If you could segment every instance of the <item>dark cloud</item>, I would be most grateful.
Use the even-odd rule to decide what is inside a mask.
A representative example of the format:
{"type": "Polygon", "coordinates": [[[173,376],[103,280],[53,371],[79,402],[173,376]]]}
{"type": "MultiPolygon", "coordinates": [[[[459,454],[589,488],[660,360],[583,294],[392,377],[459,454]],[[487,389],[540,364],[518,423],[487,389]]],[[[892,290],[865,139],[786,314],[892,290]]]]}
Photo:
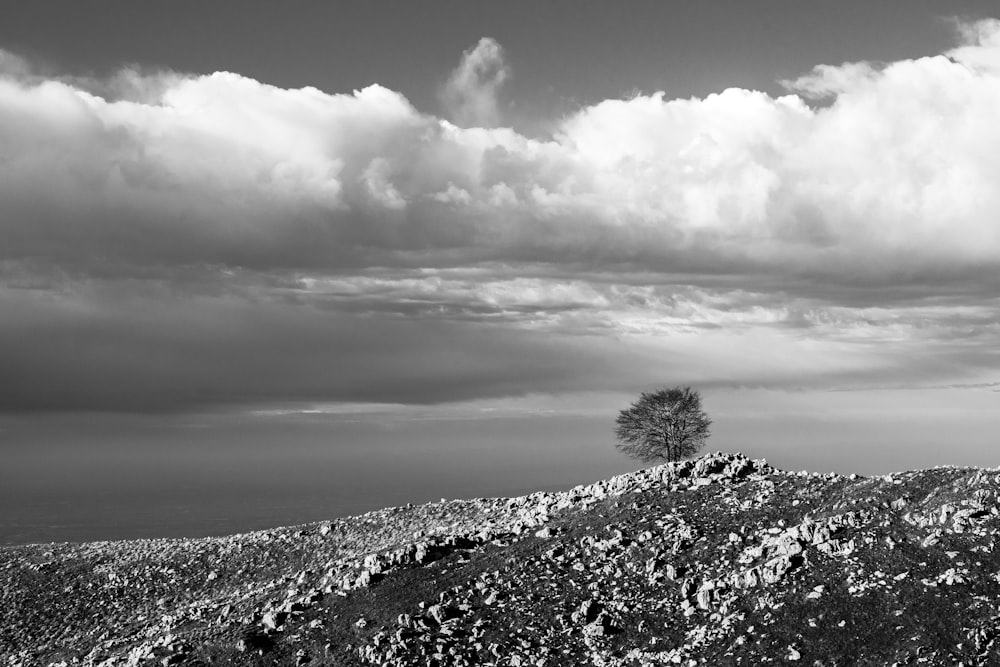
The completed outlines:
{"type": "Polygon", "coordinates": [[[0,411],[77,410],[164,412],[316,401],[436,403],[480,397],[518,395],[533,391],[558,391],[593,384],[597,374],[623,374],[612,359],[594,362],[592,349],[581,341],[471,323],[445,323],[385,315],[360,315],[246,298],[192,296],[174,297],[145,291],[128,294],[115,288],[98,294],[2,295],[3,321],[0,325],[0,411]]]}

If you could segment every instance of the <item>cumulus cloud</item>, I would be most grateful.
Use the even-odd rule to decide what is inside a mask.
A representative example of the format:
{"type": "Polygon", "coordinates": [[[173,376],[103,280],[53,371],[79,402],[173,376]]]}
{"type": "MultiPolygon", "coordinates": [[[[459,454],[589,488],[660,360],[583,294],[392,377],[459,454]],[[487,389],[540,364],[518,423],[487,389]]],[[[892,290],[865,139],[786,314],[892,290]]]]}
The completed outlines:
{"type": "Polygon", "coordinates": [[[464,53],[460,62],[440,91],[440,98],[449,119],[461,126],[492,127],[500,124],[500,114],[498,98],[499,91],[511,73],[505,61],[503,47],[491,37],[484,37],[472,48],[464,53]]]}
{"type": "Polygon", "coordinates": [[[1000,21],[963,26],[961,45],[941,55],[886,64],[856,63],[818,67],[787,85],[784,97],[734,88],[700,99],[669,99],[661,93],[601,101],[566,116],[542,139],[497,126],[497,93],[509,74],[500,45],[487,37],[465,54],[443,90],[450,120],[419,111],[401,95],[376,84],[350,93],[278,88],[230,72],[201,75],[125,70],[102,82],[40,74],[24,59],[0,53],[0,340],[1,410],[266,404],[269,400],[419,402],[583,388],[619,390],[642,377],[729,384],[865,383],[877,374],[895,381],[988,381],[997,368],[987,344],[997,335],[1000,210],[1000,21]]]}
{"type": "MultiPolygon", "coordinates": [[[[788,85],[805,96],[834,96],[834,102],[814,108],[795,93],[779,98],[735,88],[702,99],[672,100],[659,93],[589,105],[563,120],[550,139],[530,139],[508,129],[461,127],[420,112],[399,94],[376,85],[348,94],[278,89],[229,72],[203,76],[119,74],[116,97],[102,97],[63,80],[24,78],[16,67],[0,80],[0,135],[4,159],[0,186],[4,259],[31,257],[66,262],[201,264],[330,269],[349,263],[438,265],[478,260],[618,263],[712,273],[731,271],[792,275],[820,274],[832,279],[909,280],[915,274],[977,272],[1000,256],[1000,233],[990,213],[998,203],[998,130],[992,119],[1000,97],[1000,59],[994,23],[978,24],[974,41],[945,55],[878,66],[859,64],[820,68],[788,85]]],[[[458,88],[493,92],[505,72],[496,42],[485,40],[467,54],[452,80],[458,88]]]]}

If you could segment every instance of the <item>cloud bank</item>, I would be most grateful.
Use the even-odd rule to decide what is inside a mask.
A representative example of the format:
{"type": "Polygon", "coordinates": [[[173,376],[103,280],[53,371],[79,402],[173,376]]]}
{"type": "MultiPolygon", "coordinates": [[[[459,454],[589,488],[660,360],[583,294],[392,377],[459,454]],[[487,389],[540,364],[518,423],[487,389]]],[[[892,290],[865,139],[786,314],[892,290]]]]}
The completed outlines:
{"type": "Polygon", "coordinates": [[[663,379],[697,383],[830,386],[856,383],[982,381],[995,378],[1000,256],[1000,131],[1000,20],[962,26],[962,43],[945,54],[885,64],[822,65],[787,84],[785,97],[735,88],[701,99],[668,99],[661,93],[601,101],[562,118],[551,135],[539,139],[501,126],[497,93],[510,74],[500,45],[486,37],[465,54],[441,91],[449,120],[416,109],[401,95],[376,84],[347,94],[278,88],[229,72],[201,75],[126,70],[101,81],[38,74],[24,58],[0,53],[0,377],[0,411],[86,409],[167,410],[316,400],[430,402],[541,392],[618,389],[663,379]]]}
{"type": "MultiPolygon", "coordinates": [[[[977,25],[976,41],[943,55],[875,67],[866,63],[820,67],[788,85],[796,93],[779,98],[735,88],[703,99],[671,100],[659,93],[597,103],[564,118],[550,139],[531,139],[506,128],[460,127],[414,109],[401,95],[376,85],[348,94],[279,89],[229,72],[200,76],[122,72],[97,95],[79,82],[35,79],[16,60],[0,83],[0,132],[3,139],[3,257],[69,260],[90,256],[121,263],[210,263],[266,268],[335,268],[349,262],[405,264],[409,254],[422,266],[479,260],[627,263],[661,271],[675,267],[711,273],[735,270],[848,279],[859,271],[877,279],[978,269],[999,257],[1000,235],[993,220],[1000,163],[993,150],[1000,138],[993,116],[1000,93],[1000,50],[995,23],[977,25]],[[807,99],[833,98],[826,106],[810,107],[807,99]]],[[[506,74],[499,45],[486,38],[467,54],[447,85],[461,99],[455,112],[467,122],[495,117],[495,90],[506,74]]]]}

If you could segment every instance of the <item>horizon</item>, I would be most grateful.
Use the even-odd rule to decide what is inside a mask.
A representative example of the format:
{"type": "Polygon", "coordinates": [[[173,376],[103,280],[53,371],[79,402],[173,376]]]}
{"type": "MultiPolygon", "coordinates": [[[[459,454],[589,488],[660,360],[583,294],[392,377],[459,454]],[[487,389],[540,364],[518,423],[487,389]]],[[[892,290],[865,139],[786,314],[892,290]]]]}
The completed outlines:
{"type": "Polygon", "coordinates": [[[501,5],[350,3],[290,8],[262,2],[121,5],[45,0],[16,8],[0,34],[0,543],[64,536],[147,536],[287,524],[442,497],[508,495],[573,486],[639,468],[614,449],[614,417],[644,390],[687,384],[700,391],[714,431],[703,451],[738,451],[781,468],[871,474],[945,465],[995,467],[1000,417],[1000,159],[1000,12],[990,3],[893,2],[812,6],[775,2],[631,3],[628,11],[596,2],[501,5]]]}

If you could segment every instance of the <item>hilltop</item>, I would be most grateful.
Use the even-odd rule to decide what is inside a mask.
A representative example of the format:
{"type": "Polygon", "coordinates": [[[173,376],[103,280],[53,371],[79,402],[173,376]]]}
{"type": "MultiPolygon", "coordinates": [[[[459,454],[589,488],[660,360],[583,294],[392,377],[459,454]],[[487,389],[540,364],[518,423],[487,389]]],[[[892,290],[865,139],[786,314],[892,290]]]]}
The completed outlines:
{"type": "Polygon", "coordinates": [[[503,499],[476,499],[391,508],[355,517],[219,538],[30,545],[0,548],[0,665],[511,665],[515,666],[602,665],[1000,665],[1000,556],[997,552],[999,470],[943,468],[872,477],[782,471],[742,455],[715,453],[694,460],[662,465],[562,492],[503,499]]]}

